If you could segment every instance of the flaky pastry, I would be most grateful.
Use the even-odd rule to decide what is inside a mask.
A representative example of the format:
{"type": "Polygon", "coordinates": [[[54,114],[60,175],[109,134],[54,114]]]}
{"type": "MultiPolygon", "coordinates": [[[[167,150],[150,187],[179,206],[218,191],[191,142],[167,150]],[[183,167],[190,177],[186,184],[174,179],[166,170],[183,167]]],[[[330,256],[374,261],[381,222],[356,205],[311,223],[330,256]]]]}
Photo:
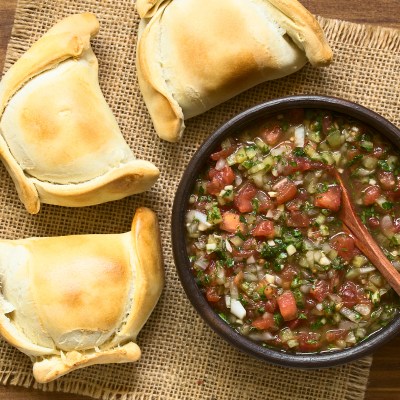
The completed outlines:
{"type": "Polygon", "coordinates": [[[123,234],[84,235],[0,241],[0,332],[6,340],[32,358],[34,378],[42,383],[51,381],[73,370],[95,364],[132,362],[140,359],[140,349],[135,342],[136,337],[157,303],[162,290],[164,279],[157,216],[148,208],[139,208],[133,219],[131,231],[123,234]]]}
{"type": "Polygon", "coordinates": [[[139,84],[157,134],[166,141],[177,142],[185,129],[184,120],[200,114],[238,94],[262,82],[286,76],[302,68],[308,60],[314,66],[325,66],[331,61],[332,52],[316,19],[297,0],[137,0],[136,7],[141,18],[136,61],[139,84]]]}
{"type": "Polygon", "coordinates": [[[159,175],[159,170],[150,162],[136,159],[123,137],[117,122],[100,89],[98,79],[98,61],[90,46],[90,39],[99,31],[99,22],[93,14],[86,13],[68,17],[59,22],[35,43],[7,72],[0,83],[0,155],[16,186],[20,199],[30,213],[38,213],[41,203],[76,207],[103,203],[147,190],[154,184],[159,175]]]}

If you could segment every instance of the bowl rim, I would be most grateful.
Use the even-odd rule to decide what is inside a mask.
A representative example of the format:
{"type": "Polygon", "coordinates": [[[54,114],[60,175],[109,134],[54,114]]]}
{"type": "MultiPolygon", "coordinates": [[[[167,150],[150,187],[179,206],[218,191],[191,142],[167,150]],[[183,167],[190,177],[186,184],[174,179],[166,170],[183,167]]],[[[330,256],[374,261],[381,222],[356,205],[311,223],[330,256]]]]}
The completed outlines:
{"type": "Polygon", "coordinates": [[[173,203],[171,227],[173,256],[180,281],[192,305],[206,323],[221,337],[238,349],[250,355],[276,365],[303,368],[315,368],[330,367],[350,362],[367,355],[396,336],[400,331],[400,313],[390,323],[355,346],[350,348],[332,352],[310,353],[290,353],[282,350],[265,347],[238,333],[217,315],[212,309],[198,287],[189,267],[188,256],[185,243],[185,219],[186,207],[196,178],[204,167],[205,162],[209,156],[222,141],[256,120],[267,117],[278,112],[293,108],[308,108],[327,109],[351,116],[370,126],[382,134],[400,149],[400,129],[377,113],[354,102],[334,97],[315,95],[300,95],[283,97],[264,102],[243,111],[226,122],[214,131],[200,146],[189,162],[181,178],[173,203]]]}

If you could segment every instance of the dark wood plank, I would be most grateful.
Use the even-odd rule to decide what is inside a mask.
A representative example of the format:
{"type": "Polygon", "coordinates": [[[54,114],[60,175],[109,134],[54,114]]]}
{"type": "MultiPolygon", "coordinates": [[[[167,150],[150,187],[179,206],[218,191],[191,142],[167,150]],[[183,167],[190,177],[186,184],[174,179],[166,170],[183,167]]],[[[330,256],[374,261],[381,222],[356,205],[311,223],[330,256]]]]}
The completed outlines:
{"type": "MultiPolygon", "coordinates": [[[[329,18],[335,18],[360,23],[367,23],[391,27],[400,28],[400,0],[367,1],[363,0],[338,0],[332,1],[310,0],[300,0],[313,13],[329,18]]],[[[400,399],[400,337],[385,345],[374,354],[374,360],[370,376],[370,380],[365,400],[391,400],[400,399]]],[[[58,393],[47,393],[35,390],[18,387],[0,385],[0,400],[87,400],[88,397],[58,393]]],[[[0,70],[2,69],[7,45],[10,36],[17,0],[0,0],[0,70]]]]}
{"type": "Polygon", "coordinates": [[[2,71],[4,63],[5,54],[13,23],[15,11],[17,3],[17,0],[1,0],[0,5],[0,71],[2,71]]]}

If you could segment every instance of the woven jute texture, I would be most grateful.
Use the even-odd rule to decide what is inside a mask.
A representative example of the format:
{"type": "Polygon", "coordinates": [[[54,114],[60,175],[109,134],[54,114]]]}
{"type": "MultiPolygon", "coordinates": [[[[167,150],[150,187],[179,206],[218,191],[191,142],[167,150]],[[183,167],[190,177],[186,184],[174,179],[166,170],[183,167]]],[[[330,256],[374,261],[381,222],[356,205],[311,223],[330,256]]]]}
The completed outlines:
{"type": "Polygon", "coordinates": [[[4,168],[0,166],[0,237],[10,239],[34,236],[49,236],[88,233],[117,233],[129,230],[134,210],[139,206],[149,206],[157,212],[160,220],[166,275],[166,286],[159,303],[139,337],[138,342],[143,352],[141,360],[134,364],[95,366],[77,371],[47,385],[35,385],[31,372],[31,362],[27,357],[4,342],[0,341],[0,381],[5,384],[32,386],[47,391],[62,391],[89,395],[95,398],[145,400],[165,399],[252,400],[270,398],[282,400],[325,399],[333,400],[342,399],[355,400],[364,398],[371,360],[367,358],[345,366],[322,370],[308,371],[275,367],[249,357],[232,348],[206,326],[189,303],[179,282],[172,259],[170,229],[171,210],[175,191],[183,171],[191,156],[206,137],[223,122],[244,109],[266,100],[292,94],[321,94],[341,97],[358,102],[378,112],[400,126],[400,57],[400,31],[367,27],[334,20],[319,19],[335,52],[335,62],[327,69],[317,69],[307,66],[299,72],[286,78],[260,85],[197,118],[188,121],[183,140],[177,144],[163,142],[155,134],[137,84],[135,68],[135,45],[137,34],[138,20],[132,0],[20,0],[7,56],[5,70],[37,39],[58,20],[70,14],[86,11],[94,12],[100,20],[101,30],[92,43],[99,60],[101,87],[117,118],[125,138],[138,157],[154,162],[161,169],[161,177],[151,191],[119,201],[88,208],[74,209],[45,205],[37,216],[28,215],[18,198],[13,183],[4,168]]]}

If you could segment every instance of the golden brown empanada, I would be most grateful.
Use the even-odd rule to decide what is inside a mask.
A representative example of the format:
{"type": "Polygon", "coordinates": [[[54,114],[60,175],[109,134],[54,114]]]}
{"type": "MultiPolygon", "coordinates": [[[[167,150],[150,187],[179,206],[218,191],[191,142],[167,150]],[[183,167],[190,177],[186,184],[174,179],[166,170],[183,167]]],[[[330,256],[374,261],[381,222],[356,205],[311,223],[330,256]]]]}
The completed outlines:
{"type": "Polygon", "coordinates": [[[37,382],[48,382],[75,369],[94,364],[130,362],[140,359],[140,349],[135,342],[136,337],[155,306],[161,293],[164,279],[157,216],[148,208],[139,208],[134,217],[131,231],[123,234],[93,235],[84,235],[0,241],[0,332],[7,341],[29,356],[34,363],[33,372],[37,382]]]}
{"type": "Polygon", "coordinates": [[[332,52],[316,19],[297,0],[137,0],[136,6],[141,18],[136,60],[139,84],[157,133],[163,139],[174,142],[181,138],[185,126],[184,120],[200,114],[245,90],[267,80],[279,78],[299,70],[309,60],[313,66],[327,65],[331,60],[332,52]]]}
{"type": "Polygon", "coordinates": [[[21,200],[30,213],[38,213],[40,202],[74,207],[92,205],[114,200],[149,189],[159,176],[159,170],[150,162],[136,159],[123,137],[113,114],[105,100],[98,83],[98,61],[90,46],[90,38],[98,32],[99,22],[92,13],[71,16],[59,22],[31,47],[5,74],[0,84],[0,150],[2,159],[14,181],[21,200]]]}

